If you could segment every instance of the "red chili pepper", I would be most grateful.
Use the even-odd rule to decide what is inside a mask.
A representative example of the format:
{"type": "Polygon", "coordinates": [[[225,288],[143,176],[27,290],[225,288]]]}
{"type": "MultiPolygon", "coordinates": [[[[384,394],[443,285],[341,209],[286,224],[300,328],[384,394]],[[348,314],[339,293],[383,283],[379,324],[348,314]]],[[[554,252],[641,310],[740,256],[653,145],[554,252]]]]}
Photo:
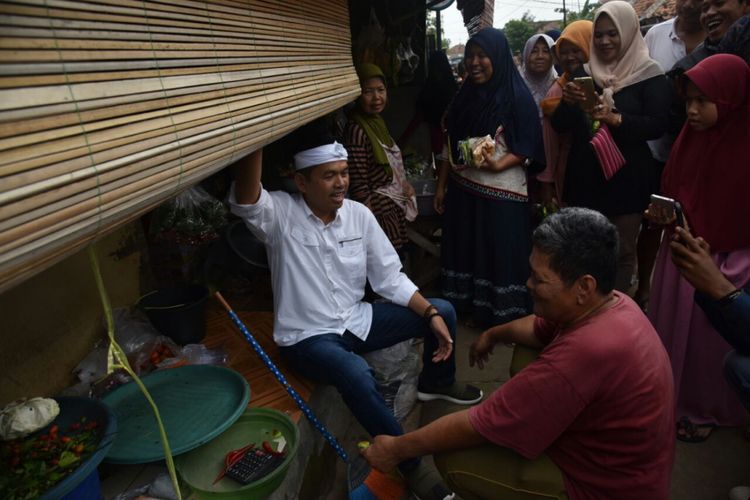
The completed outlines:
{"type": "Polygon", "coordinates": [[[65,444],[73,440],[70,437],[66,436],[62,436],[60,439],[61,442],[65,444]]]}
{"type": "Polygon", "coordinates": [[[59,430],[59,428],[57,424],[54,424],[50,429],[49,433],[52,434],[57,434],[59,430]]]}
{"type": "Polygon", "coordinates": [[[214,480],[212,484],[215,484],[225,476],[228,469],[238,461],[242,459],[246,453],[247,453],[255,447],[255,443],[250,443],[250,444],[242,448],[235,450],[230,451],[225,457],[225,463],[224,467],[217,476],[214,480]]]}
{"type": "Polygon", "coordinates": [[[283,455],[283,452],[279,452],[273,449],[269,442],[265,441],[262,444],[263,448],[267,453],[278,456],[283,455]]]}
{"type": "Polygon", "coordinates": [[[76,423],[78,422],[74,423],[70,426],[70,430],[76,431],[74,430],[79,430],[81,427],[80,423],[76,423]]]}

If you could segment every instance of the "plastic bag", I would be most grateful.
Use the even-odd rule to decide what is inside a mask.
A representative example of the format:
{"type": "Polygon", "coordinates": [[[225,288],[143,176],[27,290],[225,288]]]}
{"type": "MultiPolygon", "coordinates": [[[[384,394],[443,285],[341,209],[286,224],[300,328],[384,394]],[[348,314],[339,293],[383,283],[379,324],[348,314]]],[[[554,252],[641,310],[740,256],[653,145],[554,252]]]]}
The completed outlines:
{"type": "Polygon", "coordinates": [[[404,37],[396,42],[395,53],[394,68],[398,68],[398,71],[393,75],[394,85],[403,85],[413,80],[421,58],[412,50],[411,37],[404,37]]]}
{"type": "MultiPolygon", "coordinates": [[[[181,347],[168,337],[161,335],[151,324],[143,312],[136,308],[118,308],[113,311],[115,338],[127,357],[132,369],[139,375],[145,374],[155,370],[191,364],[203,364],[226,365],[228,361],[228,352],[223,348],[210,349],[201,344],[191,344],[181,347]]],[[[74,372],[81,382],[70,388],[69,393],[90,395],[94,397],[100,397],[118,386],[130,381],[130,377],[121,369],[107,375],[107,364],[108,341],[103,340],[75,367],[74,372]]]]}
{"type": "Polygon", "coordinates": [[[228,353],[225,349],[221,347],[209,349],[202,344],[188,344],[181,348],[180,357],[185,360],[187,364],[201,364],[222,365],[226,365],[228,361],[228,353]]]}
{"type": "Polygon", "coordinates": [[[380,391],[388,407],[392,409],[395,417],[400,420],[406,417],[413,407],[417,399],[417,386],[419,371],[419,354],[412,340],[407,340],[386,348],[368,353],[363,356],[372,369],[378,382],[380,391]]]}
{"type": "Polygon", "coordinates": [[[167,473],[160,473],[151,483],[135,488],[128,490],[117,495],[114,500],[134,500],[139,499],[170,500],[176,500],[177,496],[175,492],[170,478],[167,473]]]}
{"type": "Polygon", "coordinates": [[[363,26],[354,44],[354,54],[355,64],[366,63],[372,63],[377,65],[387,74],[388,52],[386,48],[386,36],[374,10],[371,6],[370,10],[368,24],[363,26]]]}
{"type": "Polygon", "coordinates": [[[160,238],[176,243],[187,244],[197,244],[218,238],[218,232],[227,222],[227,211],[223,203],[210,195],[200,186],[194,186],[158,207],[154,212],[151,224],[151,232],[159,234],[160,238]]]}
{"type": "MultiPolygon", "coordinates": [[[[115,333],[115,338],[132,363],[131,356],[159,337],[159,333],[140,310],[127,308],[118,308],[113,310],[113,317],[115,333]]],[[[102,339],[94,348],[76,367],[73,371],[81,382],[91,384],[101,379],[107,375],[107,364],[108,342],[102,339]]],[[[136,373],[140,373],[138,366],[133,366],[136,373]]]]}
{"type": "Polygon", "coordinates": [[[460,161],[464,164],[476,168],[480,166],[484,160],[484,153],[496,160],[500,157],[500,152],[496,147],[495,142],[489,134],[483,137],[473,137],[458,141],[458,147],[460,155],[460,161]]]}

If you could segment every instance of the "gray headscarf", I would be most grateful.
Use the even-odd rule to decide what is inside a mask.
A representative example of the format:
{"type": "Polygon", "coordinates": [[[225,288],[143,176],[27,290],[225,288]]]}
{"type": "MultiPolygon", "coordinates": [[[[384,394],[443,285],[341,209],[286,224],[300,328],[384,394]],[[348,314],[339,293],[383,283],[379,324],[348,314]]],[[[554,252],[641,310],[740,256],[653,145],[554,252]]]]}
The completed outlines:
{"type": "Polygon", "coordinates": [[[529,73],[527,67],[528,59],[535,45],[540,38],[544,40],[550,50],[551,57],[553,53],[554,40],[549,36],[545,34],[535,34],[526,41],[523,52],[522,67],[522,76],[528,87],[539,110],[539,117],[543,116],[539,108],[541,100],[544,99],[550,87],[551,87],[558,75],[552,64],[550,70],[542,78],[529,73]]]}

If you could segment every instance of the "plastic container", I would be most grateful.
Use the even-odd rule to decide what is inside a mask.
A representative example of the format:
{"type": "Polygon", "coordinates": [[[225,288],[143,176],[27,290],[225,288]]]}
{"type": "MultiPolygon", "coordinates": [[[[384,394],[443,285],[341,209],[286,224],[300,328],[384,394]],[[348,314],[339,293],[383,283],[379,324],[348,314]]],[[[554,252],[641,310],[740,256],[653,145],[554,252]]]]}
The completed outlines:
{"type": "Polygon", "coordinates": [[[417,203],[418,215],[431,215],[435,213],[433,206],[433,201],[436,190],[436,179],[414,179],[409,181],[414,188],[417,199],[417,203]]]}
{"type": "Polygon", "coordinates": [[[104,498],[101,490],[101,483],[98,473],[98,469],[94,469],[78,486],[60,499],[61,500],[100,500],[104,498]]]}
{"type": "Polygon", "coordinates": [[[200,500],[220,499],[225,500],[257,500],[265,498],[275,491],[282,482],[298,448],[299,434],[297,426],[284,414],[276,410],[265,408],[253,408],[247,410],[234,424],[218,437],[202,446],[175,458],[175,465],[182,479],[192,489],[194,496],[200,500]],[[214,484],[214,480],[223,468],[225,456],[229,452],[253,443],[260,447],[265,440],[273,444],[279,441],[279,433],[286,443],[286,457],[282,464],[260,480],[244,485],[226,477],[214,484]]]}
{"type": "MultiPolygon", "coordinates": [[[[250,390],[246,379],[239,373],[229,368],[211,365],[189,365],[152,372],[141,379],[158,408],[174,456],[194,449],[214,439],[236,422],[243,414],[250,398],[250,390]]],[[[154,462],[165,458],[157,423],[151,406],[135,383],[132,381],[115,389],[103,397],[103,401],[118,418],[119,432],[105,459],[108,463],[131,464],[154,462]]]]}
{"type": "Polygon", "coordinates": [[[229,225],[226,231],[226,236],[228,244],[235,254],[242,262],[242,271],[251,274],[268,271],[268,262],[265,245],[252,234],[243,221],[239,220],[229,225]]]}
{"type": "MultiPolygon", "coordinates": [[[[60,407],[60,414],[50,425],[57,424],[60,428],[65,429],[85,416],[90,421],[95,421],[100,424],[101,438],[96,451],[91,455],[76,469],[40,497],[40,500],[56,500],[60,499],[71,500],[98,500],[102,498],[101,487],[97,468],[107,453],[113,442],[117,433],[117,421],[113,412],[102,402],[88,398],[78,397],[55,397],[60,407]]],[[[42,431],[47,432],[49,426],[42,431]]]]}
{"type": "Polygon", "coordinates": [[[138,305],[145,312],[149,319],[159,332],[173,339],[177,344],[182,345],[201,342],[205,336],[205,302],[209,295],[209,291],[205,286],[197,284],[177,284],[158,289],[144,296],[139,300],[138,305]]]}

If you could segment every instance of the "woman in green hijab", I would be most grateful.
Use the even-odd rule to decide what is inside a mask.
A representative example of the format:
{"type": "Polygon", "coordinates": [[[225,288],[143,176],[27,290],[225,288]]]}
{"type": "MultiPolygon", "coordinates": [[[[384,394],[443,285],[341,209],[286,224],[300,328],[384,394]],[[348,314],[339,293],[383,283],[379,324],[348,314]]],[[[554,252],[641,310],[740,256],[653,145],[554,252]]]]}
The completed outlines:
{"type": "Polygon", "coordinates": [[[407,241],[406,230],[406,220],[414,220],[417,214],[415,193],[413,188],[406,179],[401,152],[389,132],[384,121],[380,115],[387,103],[387,92],[384,74],[378,66],[371,64],[362,64],[357,67],[362,93],[349,117],[344,136],[345,145],[349,153],[350,196],[353,200],[358,201],[369,207],[395,248],[399,252],[407,241]]]}

